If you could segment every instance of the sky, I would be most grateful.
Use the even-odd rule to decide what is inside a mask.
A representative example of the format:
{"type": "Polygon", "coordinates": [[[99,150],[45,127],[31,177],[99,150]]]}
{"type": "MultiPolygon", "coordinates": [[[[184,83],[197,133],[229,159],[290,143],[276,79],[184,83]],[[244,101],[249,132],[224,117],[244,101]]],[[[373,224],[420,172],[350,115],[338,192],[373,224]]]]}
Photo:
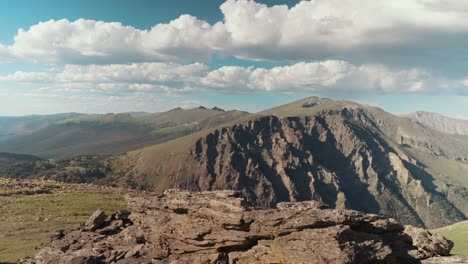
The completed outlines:
{"type": "Polygon", "coordinates": [[[201,105],[245,110],[255,112],[309,96],[320,96],[340,100],[351,100],[380,107],[395,114],[403,114],[420,110],[437,112],[454,117],[468,118],[468,2],[456,0],[401,0],[387,1],[365,0],[320,0],[306,1],[256,0],[199,0],[195,1],[179,0],[164,1],[144,0],[74,0],[17,0],[13,1],[0,1],[0,115],[48,114],[66,112],[99,113],[138,111],[157,112],[179,107],[189,108],[201,105]]]}

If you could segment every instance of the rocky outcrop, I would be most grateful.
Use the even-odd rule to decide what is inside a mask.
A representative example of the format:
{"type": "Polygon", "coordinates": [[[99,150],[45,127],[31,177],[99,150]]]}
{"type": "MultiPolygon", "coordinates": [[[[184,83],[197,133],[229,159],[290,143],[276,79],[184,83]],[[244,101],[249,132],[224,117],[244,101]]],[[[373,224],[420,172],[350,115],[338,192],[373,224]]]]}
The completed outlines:
{"type": "MultiPolygon", "coordinates": [[[[419,260],[448,255],[452,246],[451,242],[426,230],[400,225],[392,219],[376,215],[360,213],[356,211],[328,209],[322,203],[315,201],[279,203],[275,209],[259,209],[251,206],[241,194],[233,191],[224,191],[193,193],[185,191],[169,190],[161,195],[132,194],[128,198],[131,213],[119,212],[115,213],[101,225],[94,230],[83,226],[66,232],[60,231],[54,235],[51,242],[33,258],[25,259],[22,263],[217,263],[404,263],[419,263],[419,260]]],[[[102,216],[101,212],[97,212],[89,221],[94,223],[97,216],[102,216]]]]}

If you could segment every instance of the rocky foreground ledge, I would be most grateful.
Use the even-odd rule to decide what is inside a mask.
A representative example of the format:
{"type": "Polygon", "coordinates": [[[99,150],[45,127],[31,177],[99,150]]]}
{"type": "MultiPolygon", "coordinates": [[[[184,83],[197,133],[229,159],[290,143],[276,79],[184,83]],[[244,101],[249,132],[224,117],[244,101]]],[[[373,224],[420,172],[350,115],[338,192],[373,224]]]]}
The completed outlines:
{"type": "Polygon", "coordinates": [[[422,263],[455,263],[467,263],[464,257],[439,257],[448,255],[453,244],[441,236],[422,229],[399,225],[395,220],[376,215],[365,214],[354,211],[327,209],[324,205],[314,201],[291,203],[279,203],[277,209],[258,209],[250,206],[240,194],[232,191],[224,191],[193,193],[184,191],[170,190],[161,195],[129,194],[128,201],[131,213],[117,212],[108,217],[100,211],[96,211],[86,224],[68,231],[57,231],[50,243],[33,258],[23,259],[23,263],[224,263],[422,263]]]}

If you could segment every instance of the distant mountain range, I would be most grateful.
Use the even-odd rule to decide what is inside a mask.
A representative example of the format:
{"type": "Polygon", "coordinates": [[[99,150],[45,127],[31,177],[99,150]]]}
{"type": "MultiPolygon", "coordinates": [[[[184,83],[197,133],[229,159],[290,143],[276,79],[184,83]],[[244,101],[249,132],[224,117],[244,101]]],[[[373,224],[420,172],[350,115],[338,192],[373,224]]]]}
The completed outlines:
{"type": "Polygon", "coordinates": [[[411,113],[407,115],[412,121],[418,122],[424,125],[437,130],[447,133],[451,134],[464,135],[468,135],[468,120],[447,117],[437,113],[419,111],[417,112],[411,113]]]}
{"type": "MultiPolygon", "coordinates": [[[[468,136],[446,134],[406,117],[393,115],[378,108],[347,101],[335,101],[328,99],[311,97],[252,115],[242,112],[222,112],[218,110],[200,109],[185,110],[177,109],[161,114],[155,114],[87,116],[61,121],[51,127],[82,126],[88,123],[92,128],[102,124],[109,130],[119,128],[119,124],[141,124],[152,129],[153,134],[165,134],[164,140],[175,139],[118,155],[104,156],[85,156],[57,161],[40,161],[11,165],[0,173],[9,177],[24,178],[45,178],[71,182],[92,182],[101,184],[131,186],[135,188],[161,191],[171,187],[196,191],[203,190],[236,189],[240,191],[254,204],[265,207],[275,206],[278,202],[316,199],[336,208],[348,208],[370,213],[379,213],[394,217],[403,223],[435,228],[468,219],[468,136]]],[[[67,156],[67,150],[79,154],[70,146],[63,148],[62,156],[67,156]]],[[[50,140],[56,140],[54,134],[49,133],[50,140]]]]}
{"type": "Polygon", "coordinates": [[[159,143],[237,119],[248,115],[248,112],[236,111],[225,111],[219,108],[210,109],[200,107],[186,110],[179,108],[167,112],[157,113],[133,113],[94,115],[79,114],[75,113],[45,116],[9,117],[0,117],[0,151],[6,152],[23,153],[40,156],[40,157],[58,159],[69,158],[79,155],[101,155],[118,154],[159,143]]]}
{"type": "Polygon", "coordinates": [[[59,121],[67,119],[78,118],[84,115],[83,114],[73,113],[63,113],[65,114],[45,115],[34,115],[18,117],[0,117],[0,140],[10,138],[16,136],[23,135],[27,135],[33,133],[38,130],[42,129],[59,121]]]}

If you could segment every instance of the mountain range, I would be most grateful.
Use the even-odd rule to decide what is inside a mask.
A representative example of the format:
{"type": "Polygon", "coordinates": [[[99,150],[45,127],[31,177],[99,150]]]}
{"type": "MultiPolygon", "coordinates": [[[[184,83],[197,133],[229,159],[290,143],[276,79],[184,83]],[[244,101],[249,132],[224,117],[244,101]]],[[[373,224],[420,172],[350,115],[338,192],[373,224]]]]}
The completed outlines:
{"type": "MultiPolygon", "coordinates": [[[[335,101],[324,98],[311,97],[255,114],[236,111],[226,112],[202,108],[189,110],[176,109],[162,114],[133,114],[94,116],[81,116],[70,120],[66,119],[28,135],[37,135],[53,128],[89,124],[105,124],[107,131],[120,128],[117,124],[139,123],[167,136],[138,143],[146,147],[134,150],[138,144],[129,146],[120,141],[116,144],[122,147],[117,150],[105,152],[77,151],[70,145],[56,148],[64,151],[42,156],[68,157],[84,154],[94,154],[56,160],[23,162],[5,166],[0,171],[5,177],[51,179],[69,182],[89,182],[154,190],[159,192],[171,188],[201,191],[232,189],[240,191],[252,204],[263,207],[273,207],[280,202],[316,199],[336,209],[352,209],[370,213],[377,213],[394,217],[403,223],[432,228],[440,227],[468,219],[468,136],[444,133],[407,117],[390,114],[379,108],[347,101],[335,101]],[[99,156],[95,154],[113,154],[106,156],[99,156]]],[[[42,133],[55,141],[52,132],[42,133]]],[[[26,142],[26,135],[20,135],[22,142],[26,142]]],[[[101,147],[90,141],[89,146],[101,147]]],[[[24,153],[39,154],[47,152],[28,152],[24,153]]]]}
{"type": "Polygon", "coordinates": [[[177,108],[166,112],[156,113],[133,113],[89,115],[75,113],[46,116],[6,117],[0,117],[0,151],[19,153],[25,153],[51,159],[58,159],[69,158],[81,155],[100,155],[119,154],[179,137],[248,115],[248,112],[236,111],[225,111],[217,107],[210,109],[203,107],[192,109],[185,109],[177,108]]]}

